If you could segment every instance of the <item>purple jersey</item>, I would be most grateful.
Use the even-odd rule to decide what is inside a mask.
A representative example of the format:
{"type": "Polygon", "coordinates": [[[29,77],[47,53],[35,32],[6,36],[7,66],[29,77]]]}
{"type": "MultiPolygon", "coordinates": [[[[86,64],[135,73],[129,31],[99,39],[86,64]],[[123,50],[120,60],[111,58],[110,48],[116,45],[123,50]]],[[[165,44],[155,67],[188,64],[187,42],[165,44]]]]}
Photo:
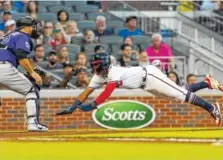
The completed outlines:
{"type": "Polygon", "coordinates": [[[18,50],[19,49],[25,51],[28,55],[32,51],[33,45],[29,35],[25,34],[26,33],[16,31],[6,36],[1,39],[0,43],[8,47],[8,49],[0,48],[0,61],[7,61],[11,63],[12,63],[13,66],[17,67],[18,63],[17,62],[16,56],[11,52],[18,50]]]}

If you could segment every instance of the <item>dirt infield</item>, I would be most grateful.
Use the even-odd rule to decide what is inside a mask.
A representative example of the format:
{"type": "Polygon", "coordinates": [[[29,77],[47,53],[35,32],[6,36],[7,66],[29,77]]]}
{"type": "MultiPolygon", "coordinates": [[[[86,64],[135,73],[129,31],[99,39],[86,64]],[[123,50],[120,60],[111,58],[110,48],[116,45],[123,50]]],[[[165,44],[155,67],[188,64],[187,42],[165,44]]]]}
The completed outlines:
{"type": "Polygon", "coordinates": [[[0,141],[128,141],[135,142],[133,141],[150,142],[180,142],[187,143],[185,142],[200,143],[223,143],[223,129],[210,128],[208,129],[204,128],[200,128],[180,129],[174,128],[176,129],[152,129],[130,130],[116,130],[98,129],[92,130],[94,129],[88,130],[64,130],[60,131],[38,132],[31,132],[23,131],[19,132],[9,131],[4,131],[0,132],[0,141]]]}

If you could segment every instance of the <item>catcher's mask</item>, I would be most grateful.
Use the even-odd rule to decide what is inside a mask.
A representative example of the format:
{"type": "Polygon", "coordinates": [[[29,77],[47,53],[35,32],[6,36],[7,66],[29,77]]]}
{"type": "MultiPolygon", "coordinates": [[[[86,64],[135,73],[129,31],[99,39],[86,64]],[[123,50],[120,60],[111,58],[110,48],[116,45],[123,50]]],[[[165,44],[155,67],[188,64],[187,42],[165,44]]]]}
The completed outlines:
{"type": "Polygon", "coordinates": [[[107,72],[109,67],[111,64],[110,56],[108,54],[104,53],[96,53],[93,57],[90,63],[91,63],[92,70],[96,72],[96,74],[102,74],[107,72]]]}
{"type": "Polygon", "coordinates": [[[31,36],[31,38],[35,39],[39,38],[39,37],[42,33],[43,29],[42,25],[40,21],[29,16],[24,16],[26,17],[23,17],[17,20],[16,22],[17,30],[19,30],[23,28],[24,27],[28,26],[32,26],[32,32],[30,36],[31,36]]]}

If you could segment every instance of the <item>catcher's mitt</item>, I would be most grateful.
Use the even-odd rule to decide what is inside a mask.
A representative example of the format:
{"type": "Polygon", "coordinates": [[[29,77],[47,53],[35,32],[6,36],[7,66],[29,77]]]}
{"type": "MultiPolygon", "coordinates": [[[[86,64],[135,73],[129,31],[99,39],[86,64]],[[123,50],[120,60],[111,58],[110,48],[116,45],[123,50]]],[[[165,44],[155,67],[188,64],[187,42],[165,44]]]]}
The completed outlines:
{"type": "MultiPolygon", "coordinates": [[[[35,81],[31,76],[31,74],[30,76],[27,72],[25,75],[40,91],[40,86],[35,83],[35,81]]],[[[38,69],[34,69],[35,72],[40,75],[40,76],[43,80],[46,76],[46,74],[42,71],[38,69]]]]}

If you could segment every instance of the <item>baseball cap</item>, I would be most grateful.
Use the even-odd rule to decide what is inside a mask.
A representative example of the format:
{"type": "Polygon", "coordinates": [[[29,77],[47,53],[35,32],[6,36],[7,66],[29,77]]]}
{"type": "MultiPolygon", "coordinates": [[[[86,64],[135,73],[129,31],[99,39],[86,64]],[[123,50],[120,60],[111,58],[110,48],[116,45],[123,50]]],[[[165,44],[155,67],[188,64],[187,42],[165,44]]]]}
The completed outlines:
{"type": "Polygon", "coordinates": [[[11,20],[13,19],[9,20],[5,23],[5,27],[12,26],[10,25],[15,25],[16,24],[15,20],[11,20]]]}
{"type": "Polygon", "coordinates": [[[129,21],[133,19],[137,20],[138,18],[135,16],[130,16],[126,18],[126,23],[130,22],[129,21]]]}
{"type": "Polygon", "coordinates": [[[161,65],[161,61],[159,60],[153,60],[151,64],[155,66],[160,66],[161,65]]]}
{"type": "Polygon", "coordinates": [[[79,68],[81,69],[77,69],[74,73],[75,77],[76,76],[81,72],[83,72],[88,73],[86,68],[79,68]]]}
{"type": "Polygon", "coordinates": [[[63,64],[64,68],[69,67],[73,67],[73,66],[70,62],[66,62],[64,63],[63,64]]]}
{"type": "Polygon", "coordinates": [[[52,55],[57,55],[56,51],[53,50],[48,53],[48,57],[52,55]]]}

